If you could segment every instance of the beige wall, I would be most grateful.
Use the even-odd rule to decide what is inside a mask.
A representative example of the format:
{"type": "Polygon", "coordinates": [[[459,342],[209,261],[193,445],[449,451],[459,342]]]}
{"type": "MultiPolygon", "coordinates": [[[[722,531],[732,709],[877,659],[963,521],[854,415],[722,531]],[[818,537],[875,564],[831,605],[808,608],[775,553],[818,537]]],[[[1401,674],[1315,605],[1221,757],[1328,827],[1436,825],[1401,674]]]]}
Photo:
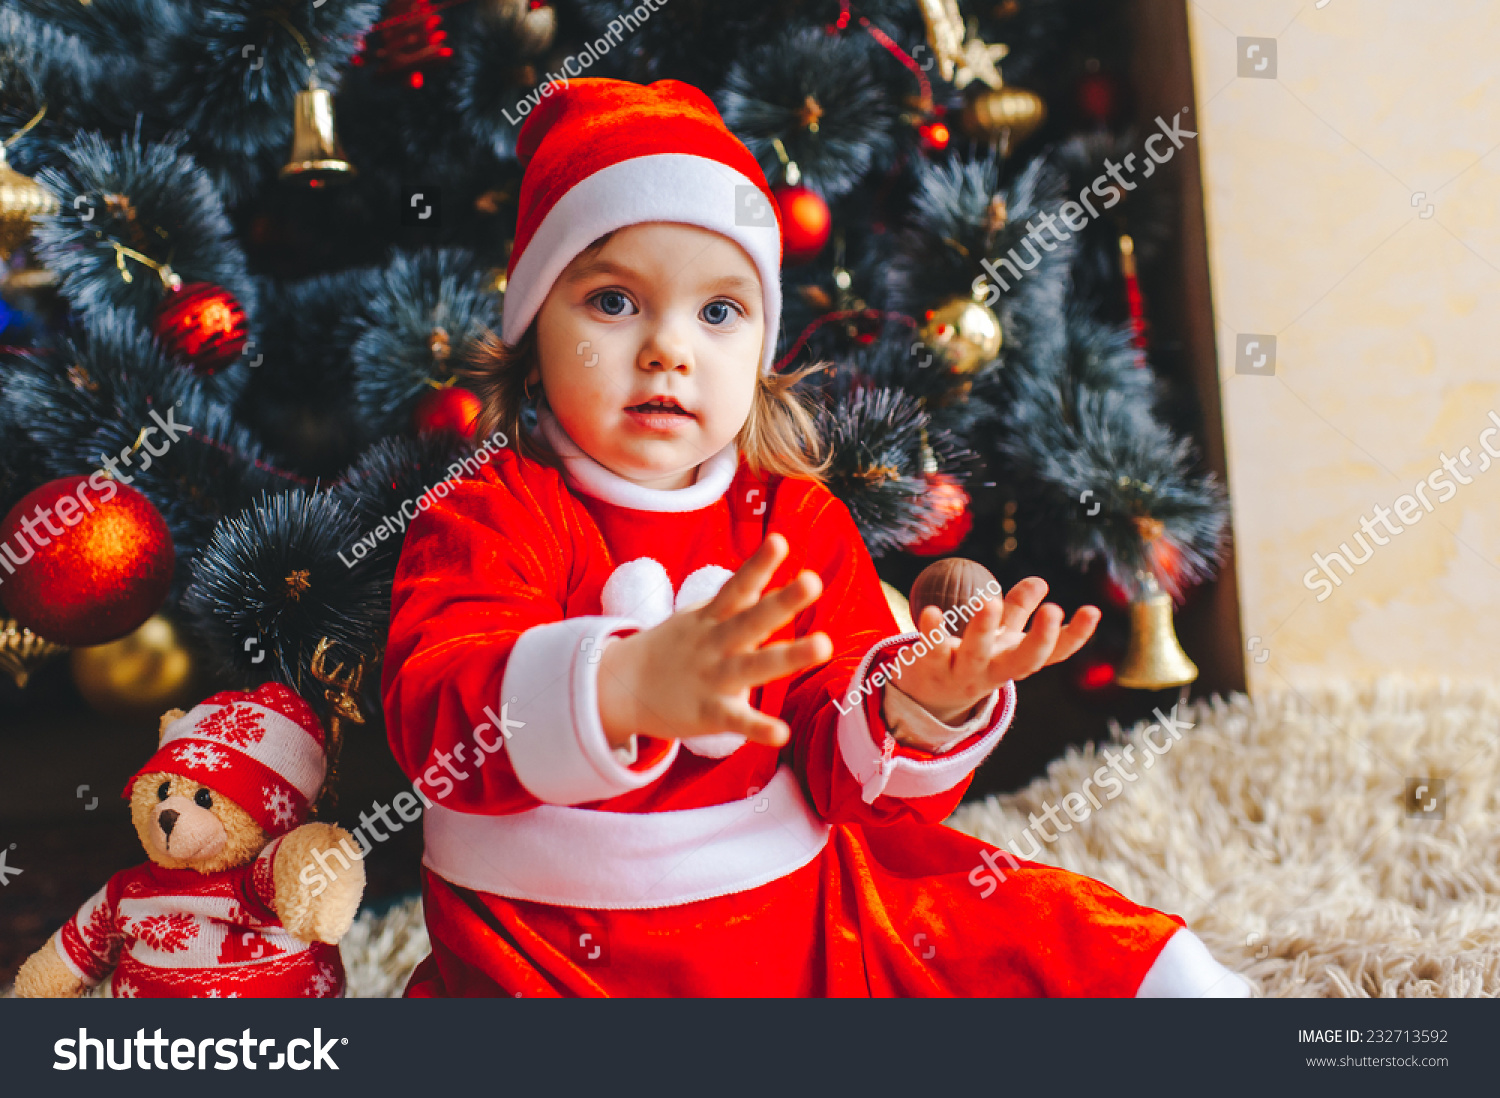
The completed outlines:
{"type": "MultiPolygon", "coordinates": [[[[1500,421],[1500,9],[1495,0],[1330,0],[1320,11],[1313,0],[1190,0],[1188,8],[1214,308],[1246,663],[1251,691],[1333,676],[1367,678],[1387,670],[1459,678],[1500,675],[1500,458],[1482,473],[1481,434],[1500,421]],[[1374,552],[1351,576],[1330,561],[1341,582],[1321,602],[1303,576],[1342,543],[1363,557],[1358,531],[1374,552]],[[1239,37],[1275,38],[1277,78],[1238,76],[1239,37]],[[1429,486],[1403,506],[1418,518],[1395,536],[1377,523],[1380,546],[1359,527],[1436,472],[1429,486]],[[1275,335],[1274,375],[1237,373],[1240,335],[1275,335]],[[1468,486],[1441,470],[1469,447],[1468,486]]],[[[1500,453],[1500,430],[1487,440],[1500,453]]]]}

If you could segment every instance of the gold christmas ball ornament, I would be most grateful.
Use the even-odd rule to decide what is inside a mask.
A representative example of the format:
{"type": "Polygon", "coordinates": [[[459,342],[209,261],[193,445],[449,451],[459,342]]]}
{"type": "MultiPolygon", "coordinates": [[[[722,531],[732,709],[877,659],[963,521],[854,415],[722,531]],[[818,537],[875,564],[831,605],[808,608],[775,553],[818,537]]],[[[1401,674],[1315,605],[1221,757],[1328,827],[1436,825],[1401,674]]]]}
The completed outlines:
{"type": "Polygon", "coordinates": [[[1003,341],[1000,321],[993,311],[971,298],[955,297],[926,313],[924,323],[919,333],[922,341],[944,355],[951,372],[963,375],[974,374],[999,355],[1003,341]]]}
{"type": "Polygon", "coordinates": [[[125,637],[110,643],[72,649],[71,666],[73,681],[90,707],[105,717],[124,718],[148,716],[176,706],[189,707],[193,700],[194,661],[172,622],[158,613],[125,637]]]}
{"type": "Polygon", "coordinates": [[[961,116],[961,126],[973,138],[999,143],[1002,155],[1034,133],[1046,118],[1046,106],[1041,97],[1027,90],[1008,85],[995,88],[975,84],[975,89],[967,96],[961,116]]]}
{"type": "Polygon", "coordinates": [[[0,259],[8,259],[15,250],[31,236],[34,218],[54,213],[58,208],[57,199],[45,188],[33,179],[14,170],[7,163],[4,144],[0,144],[0,259]]]}

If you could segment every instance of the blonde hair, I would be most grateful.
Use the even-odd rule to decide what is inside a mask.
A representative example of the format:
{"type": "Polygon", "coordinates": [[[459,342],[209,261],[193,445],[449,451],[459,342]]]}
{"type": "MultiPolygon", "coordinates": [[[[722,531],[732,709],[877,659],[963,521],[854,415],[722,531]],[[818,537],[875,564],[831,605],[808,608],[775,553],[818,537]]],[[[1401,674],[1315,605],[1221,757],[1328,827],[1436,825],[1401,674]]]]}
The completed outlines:
{"type": "MultiPolygon", "coordinates": [[[[810,401],[794,389],[800,380],[831,365],[822,360],[786,373],[759,372],[749,416],[736,437],[736,446],[756,475],[773,474],[824,482],[833,458],[820,434],[810,401]]],[[[483,408],[478,420],[476,437],[490,437],[499,429],[509,445],[528,458],[559,469],[562,460],[540,434],[523,430],[522,411],[528,397],[526,377],[539,365],[535,319],[515,345],[507,345],[493,332],[486,333],[476,344],[468,363],[455,371],[480,398],[483,408]]],[[[596,250],[608,239],[606,234],[585,251],[596,250]]]]}

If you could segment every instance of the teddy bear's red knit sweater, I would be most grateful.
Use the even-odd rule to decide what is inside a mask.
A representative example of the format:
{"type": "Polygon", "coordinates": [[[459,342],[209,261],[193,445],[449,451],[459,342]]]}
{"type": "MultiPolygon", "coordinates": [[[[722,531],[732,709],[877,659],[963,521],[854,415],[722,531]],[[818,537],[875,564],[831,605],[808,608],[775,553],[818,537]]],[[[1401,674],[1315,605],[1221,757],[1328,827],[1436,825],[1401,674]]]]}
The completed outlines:
{"type": "Polygon", "coordinates": [[[338,946],[298,941],[281,926],[274,909],[273,861],[279,838],[252,863],[210,875],[191,869],[167,869],[150,862],[115,874],[64,927],[57,939],[59,952],[70,970],[91,987],[114,969],[113,994],[123,997],[333,997],[343,994],[345,976],[338,946]]]}

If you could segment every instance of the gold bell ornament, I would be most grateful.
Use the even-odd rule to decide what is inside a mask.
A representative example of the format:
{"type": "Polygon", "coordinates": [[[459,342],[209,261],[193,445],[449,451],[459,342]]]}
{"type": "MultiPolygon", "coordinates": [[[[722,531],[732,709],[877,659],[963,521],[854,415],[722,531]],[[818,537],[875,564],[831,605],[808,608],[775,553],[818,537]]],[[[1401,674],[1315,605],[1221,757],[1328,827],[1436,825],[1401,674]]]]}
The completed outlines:
{"type": "Polygon", "coordinates": [[[46,110],[45,105],[29,122],[0,145],[0,259],[8,260],[13,252],[31,236],[34,218],[55,213],[59,206],[56,197],[33,179],[18,172],[8,165],[5,150],[41,120],[46,110]]]}
{"type": "Polygon", "coordinates": [[[1116,683],[1127,688],[1153,690],[1185,685],[1198,678],[1198,669],[1183,650],[1175,634],[1172,597],[1160,588],[1154,575],[1142,571],[1143,592],[1130,604],[1131,630],[1126,654],[1117,672],[1116,683]]]}
{"type": "Polygon", "coordinates": [[[320,86],[316,74],[316,63],[307,40],[284,15],[273,13],[273,17],[292,35],[302,50],[308,69],[308,88],[297,93],[294,108],[294,133],[287,163],[280,169],[279,178],[299,180],[311,188],[318,188],[352,179],[357,173],[355,167],[346,159],[335,130],[334,111],[331,92],[320,86]]]}
{"type": "Polygon", "coordinates": [[[334,111],[331,93],[327,89],[317,86],[315,79],[309,88],[297,93],[294,110],[294,130],[292,144],[287,163],[280,170],[280,178],[298,180],[313,188],[350,180],[357,174],[356,168],[346,159],[335,130],[334,111]]]}

